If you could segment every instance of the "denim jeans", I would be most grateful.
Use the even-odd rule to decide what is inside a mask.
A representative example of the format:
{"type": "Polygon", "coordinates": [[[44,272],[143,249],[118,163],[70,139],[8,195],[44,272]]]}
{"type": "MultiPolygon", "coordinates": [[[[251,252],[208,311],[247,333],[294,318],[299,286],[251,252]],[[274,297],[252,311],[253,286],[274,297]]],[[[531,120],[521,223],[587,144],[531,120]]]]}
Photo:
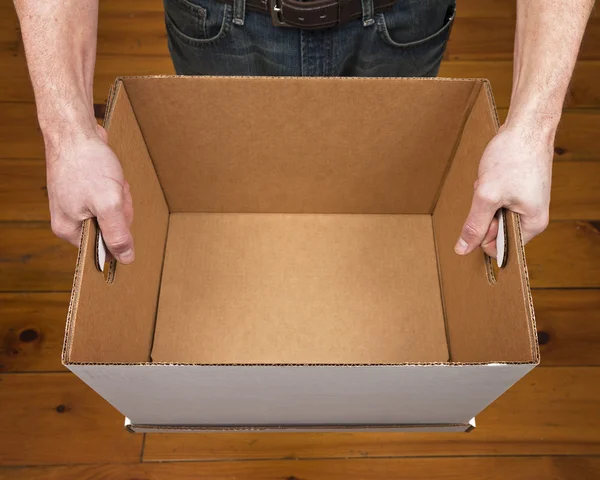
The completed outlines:
{"type": "Polygon", "coordinates": [[[273,26],[270,15],[245,10],[245,0],[233,0],[233,6],[216,0],[164,0],[169,47],[176,72],[183,75],[345,76],[394,77],[424,77],[437,75],[455,15],[455,0],[400,0],[391,10],[372,15],[372,0],[362,0],[363,18],[354,20],[338,27],[321,30],[306,30],[273,26]]]}

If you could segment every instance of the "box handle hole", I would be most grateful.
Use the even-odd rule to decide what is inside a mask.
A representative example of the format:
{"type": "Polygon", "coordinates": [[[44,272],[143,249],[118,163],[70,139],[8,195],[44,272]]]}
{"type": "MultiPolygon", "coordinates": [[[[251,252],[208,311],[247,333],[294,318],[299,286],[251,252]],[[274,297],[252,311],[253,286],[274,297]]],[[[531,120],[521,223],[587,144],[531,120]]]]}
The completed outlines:
{"type": "Polygon", "coordinates": [[[114,282],[117,262],[110,254],[107,249],[100,230],[98,226],[95,245],[95,258],[96,268],[102,273],[107,284],[111,284],[114,282]]]}
{"type": "Polygon", "coordinates": [[[500,270],[506,265],[508,256],[508,235],[506,225],[506,210],[502,208],[495,214],[498,221],[498,233],[496,239],[496,247],[497,255],[495,261],[485,253],[484,256],[484,260],[488,282],[492,285],[496,284],[500,274],[500,270]]]}

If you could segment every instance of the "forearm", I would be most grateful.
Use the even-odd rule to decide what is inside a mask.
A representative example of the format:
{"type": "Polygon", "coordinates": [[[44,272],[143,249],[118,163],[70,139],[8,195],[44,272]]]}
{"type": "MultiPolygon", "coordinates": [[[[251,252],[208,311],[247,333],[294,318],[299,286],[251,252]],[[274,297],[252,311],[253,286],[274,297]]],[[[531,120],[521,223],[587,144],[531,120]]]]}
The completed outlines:
{"type": "Polygon", "coordinates": [[[518,0],[516,33],[515,40],[513,85],[511,103],[506,123],[507,127],[527,128],[527,133],[539,139],[552,142],[560,117],[563,104],[587,21],[595,0],[518,0]]]}
{"type": "Polygon", "coordinates": [[[96,134],[96,123],[93,111],[93,80],[96,51],[96,44],[98,13],[98,0],[14,0],[15,6],[19,17],[28,65],[36,100],[38,118],[46,143],[60,141],[60,138],[70,134],[88,136],[96,134]]]}

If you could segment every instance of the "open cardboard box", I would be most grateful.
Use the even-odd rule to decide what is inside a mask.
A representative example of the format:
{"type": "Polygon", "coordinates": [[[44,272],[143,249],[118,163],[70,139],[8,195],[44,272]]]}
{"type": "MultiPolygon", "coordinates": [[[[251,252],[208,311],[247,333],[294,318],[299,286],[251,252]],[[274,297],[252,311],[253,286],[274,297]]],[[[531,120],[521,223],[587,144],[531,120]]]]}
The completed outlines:
{"type": "Polygon", "coordinates": [[[482,80],[190,77],[118,78],[107,109],[108,142],[120,159],[134,199],[136,262],[128,266],[111,264],[107,277],[100,272],[102,245],[95,222],[85,221],[69,313],[62,362],[128,418],[129,429],[136,431],[215,429],[393,429],[465,431],[471,428],[473,417],[540,362],[533,313],[518,216],[506,213],[506,266],[494,274],[491,261],[479,251],[462,258],[452,251],[470,206],[479,160],[498,125],[489,84],[482,80]]]}

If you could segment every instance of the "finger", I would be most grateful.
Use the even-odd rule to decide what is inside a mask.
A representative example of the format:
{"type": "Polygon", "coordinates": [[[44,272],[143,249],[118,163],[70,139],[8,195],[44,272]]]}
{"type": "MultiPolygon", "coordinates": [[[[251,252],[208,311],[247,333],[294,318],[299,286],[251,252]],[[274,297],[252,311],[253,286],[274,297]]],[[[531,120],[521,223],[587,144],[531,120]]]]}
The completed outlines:
{"type": "Polygon", "coordinates": [[[482,248],[486,254],[493,258],[497,258],[496,239],[498,234],[498,230],[499,226],[498,219],[494,217],[486,234],[481,244],[482,248]]]}
{"type": "Polygon", "coordinates": [[[545,212],[535,215],[536,216],[521,215],[520,219],[521,225],[522,236],[524,244],[526,244],[532,239],[536,236],[544,231],[548,225],[549,221],[549,214],[546,210],[545,212]]]}
{"type": "Polygon", "coordinates": [[[77,247],[79,246],[80,242],[82,224],[78,221],[72,221],[61,215],[53,213],[51,220],[51,229],[56,236],[68,242],[77,247]]]}
{"type": "Polygon", "coordinates": [[[105,205],[98,210],[97,215],[98,222],[107,248],[112,255],[120,262],[124,264],[132,263],[134,259],[134,254],[133,239],[128,226],[123,207],[123,200],[118,202],[105,205]]]}
{"type": "Polygon", "coordinates": [[[97,132],[101,139],[106,143],[108,139],[108,135],[106,131],[101,125],[97,125],[97,132]]]}
{"type": "Polygon", "coordinates": [[[455,246],[455,252],[461,255],[465,255],[470,253],[480,245],[489,229],[492,221],[497,210],[501,205],[499,200],[489,193],[479,188],[475,190],[470,212],[463,227],[459,238],[455,246]]]}

